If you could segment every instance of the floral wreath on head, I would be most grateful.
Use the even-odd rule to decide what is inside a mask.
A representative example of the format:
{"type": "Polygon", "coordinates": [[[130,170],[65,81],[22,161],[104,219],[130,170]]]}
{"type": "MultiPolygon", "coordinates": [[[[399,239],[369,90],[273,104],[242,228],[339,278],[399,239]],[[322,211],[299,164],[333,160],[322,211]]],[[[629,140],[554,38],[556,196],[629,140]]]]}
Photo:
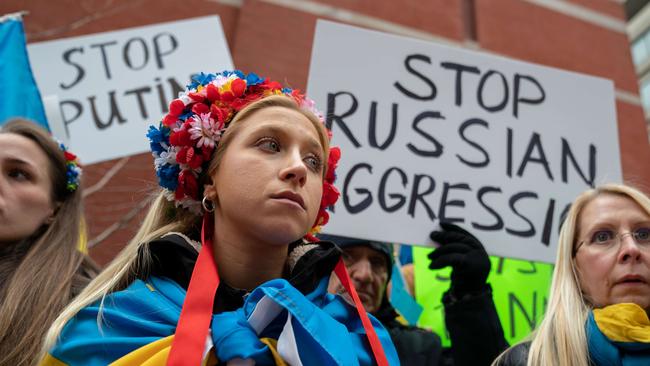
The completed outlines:
{"type": "Polygon", "coordinates": [[[82,170],[80,164],[76,155],[70,152],[66,146],[61,142],[56,139],[55,140],[60,149],[63,152],[65,161],[66,169],[66,188],[68,192],[73,192],[77,190],[80,184],[80,179],[82,174],[82,170]]]}
{"type": "MultiPolygon", "coordinates": [[[[202,172],[206,171],[218,143],[236,114],[251,103],[271,95],[283,95],[293,98],[298,105],[311,111],[323,122],[323,116],[315,107],[314,101],[305,97],[299,90],[284,87],[278,82],[263,78],[253,73],[245,74],[238,70],[211,74],[199,74],[193,77],[191,83],[169,104],[169,112],[163,119],[158,128],[150,126],[147,136],[149,140],[159,185],[167,192],[167,199],[197,215],[201,215],[202,211],[199,182],[199,177],[202,172]]],[[[330,147],[327,171],[323,181],[323,194],[318,214],[314,223],[306,238],[312,240],[321,227],[329,221],[329,213],[325,210],[336,202],[340,194],[333,184],[336,178],[335,171],[340,155],[340,148],[330,147]]],[[[328,129],[328,138],[332,137],[328,129]]]]}

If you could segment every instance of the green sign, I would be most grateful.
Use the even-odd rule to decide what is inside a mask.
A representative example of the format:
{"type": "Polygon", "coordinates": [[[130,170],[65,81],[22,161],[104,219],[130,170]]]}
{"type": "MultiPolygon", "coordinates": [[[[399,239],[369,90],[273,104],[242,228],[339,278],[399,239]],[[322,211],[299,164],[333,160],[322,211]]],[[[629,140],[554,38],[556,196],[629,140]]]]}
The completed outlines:
{"type": "MultiPolygon", "coordinates": [[[[553,265],[544,263],[497,257],[490,257],[492,267],[488,280],[493,290],[493,297],[504,331],[505,336],[509,343],[513,344],[519,341],[529,334],[539,323],[545,312],[553,269],[553,265]]],[[[421,327],[429,329],[441,336],[444,346],[450,346],[450,340],[446,331],[444,320],[444,308],[442,304],[442,295],[449,289],[451,268],[436,270],[428,270],[429,260],[427,256],[433,249],[413,246],[413,252],[416,301],[425,308],[417,324],[421,327]]]]}

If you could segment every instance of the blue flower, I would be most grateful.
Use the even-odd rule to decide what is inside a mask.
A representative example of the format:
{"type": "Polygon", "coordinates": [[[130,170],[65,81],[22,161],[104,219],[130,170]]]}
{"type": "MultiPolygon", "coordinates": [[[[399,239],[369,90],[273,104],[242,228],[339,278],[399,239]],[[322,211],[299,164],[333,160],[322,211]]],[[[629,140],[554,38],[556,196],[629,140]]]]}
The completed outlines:
{"type": "Polygon", "coordinates": [[[166,142],[165,139],[165,135],[162,130],[157,129],[157,128],[152,125],[150,125],[147,134],[147,136],[152,143],[157,143],[166,142]]]}
{"type": "Polygon", "coordinates": [[[173,165],[165,164],[158,169],[156,173],[159,181],[159,185],[170,190],[171,191],[175,191],[177,187],[178,183],[178,176],[181,168],[177,165],[173,165]]]}
{"type": "Polygon", "coordinates": [[[206,85],[216,78],[214,77],[217,77],[213,74],[206,74],[202,72],[201,73],[192,75],[191,80],[192,78],[192,82],[188,85],[187,86],[188,89],[194,89],[198,87],[200,85],[206,85]]]}
{"type": "Polygon", "coordinates": [[[180,121],[185,121],[189,118],[193,116],[194,114],[191,109],[188,109],[182,114],[178,117],[180,121]]]}
{"type": "Polygon", "coordinates": [[[168,144],[170,132],[170,129],[164,126],[160,125],[160,129],[155,128],[154,126],[150,126],[147,135],[150,141],[150,147],[152,151],[159,154],[166,149],[160,143],[164,143],[168,144]]]}
{"type": "Polygon", "coordinates": [[[282,89],[282,93],[285,94],[291,94],[293,90],[292,88],[288,88],[286,87],[282,89]]]}
{"type": "Polygon", "coordinates": [[[246,76],[246,81],[249,86],[261,84],[264,80],[263,78],[252,72],[246,76]]]}

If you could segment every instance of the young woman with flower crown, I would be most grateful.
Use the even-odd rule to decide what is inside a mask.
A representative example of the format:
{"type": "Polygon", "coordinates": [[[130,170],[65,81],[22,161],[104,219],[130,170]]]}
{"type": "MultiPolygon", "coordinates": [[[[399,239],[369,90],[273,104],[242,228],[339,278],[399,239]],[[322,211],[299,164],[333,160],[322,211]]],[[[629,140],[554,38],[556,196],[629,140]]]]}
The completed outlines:
{"type": "Polygon", "coordinates": [[[352,287],[357,309],[339,297],[327,293],[328,277],[333,270],[345,284],[350,282],[338,250],[332,243],[316,241],[312,235],[329,220],[326,210],[339,196],[332,183],[340,151],[329,147],[329,134],[312,102],[297,91],[252,74],[228,71],[217,74],[200,74],[171,105],[159,128],[150,128],[149,135],[161,191],[137,235],[118,256],[57,319],[47,337],[43,365],[132,365],[195,365],[204,364],[261,365],[389,365],[399,364],[393,345],[381,324],[366,314],[352,287]]]}
{"type": "Polygon", "coordinates": [[[97,272],[97,268],[89,258],[78,250],[82,214],[81,191],[79,186],[80,170],[75,156],[37,125],[27,120],[16,119],[8,122],[0,129],[0,226],[0,365],[31,365],[37,362],[44,335],[57,315],[81,290],[97,272]]]}

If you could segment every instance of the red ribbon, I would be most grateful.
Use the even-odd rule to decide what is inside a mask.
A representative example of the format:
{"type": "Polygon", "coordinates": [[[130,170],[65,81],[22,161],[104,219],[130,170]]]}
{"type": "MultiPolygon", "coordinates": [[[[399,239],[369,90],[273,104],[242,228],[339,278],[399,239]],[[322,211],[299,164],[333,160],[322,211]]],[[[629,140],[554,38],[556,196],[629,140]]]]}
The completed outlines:
{"type": "Polygon", "coordinates": [[[201,365],[204,350],[212,316],[214,298],[220,281],[216,264],[212,252],[213,222],[212,215],[205,214],[203,219],[202,234],[202,246],[195,265],[185,298],[167,362],[167,366],[201,365]]]}
{"type": "MultiPolygon", "coordinates": [[[[212,317],[213,303],[220,280],[212,252],[213,222],[212,215],[205,214],[203,219],[202,234],[202,246],[195,265],[181,312],[167,362],[167,366],[201,365],[205,346],[212,317]]],[[[342,284],[352,297],[369,341],[375,360],[379,366],[389,366],[383,348],[351,282],[343,261],[340,258],[335,268],[335,272],[342,284]]]]}
{"type": "Polygon", "coordinates": [[[335,273],[346,290],[351,295],[358,313],[360,317],[371,347],[376,362],[378,366],[387,366],[389,365],[384,352],[383,348],[363,306],[354,287],[351,283],[350,278],[342,259],[339,259],[334,271],[335,273]]]}

